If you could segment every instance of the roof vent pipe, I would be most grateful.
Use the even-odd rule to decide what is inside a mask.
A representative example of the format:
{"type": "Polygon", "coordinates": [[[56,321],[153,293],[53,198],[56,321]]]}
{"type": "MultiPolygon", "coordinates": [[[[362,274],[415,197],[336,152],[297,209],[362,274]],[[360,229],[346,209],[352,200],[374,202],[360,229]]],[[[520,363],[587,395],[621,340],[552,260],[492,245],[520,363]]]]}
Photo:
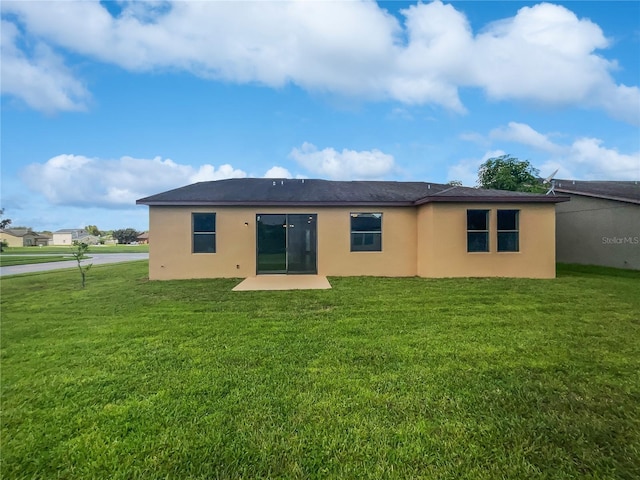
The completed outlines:
{"type": "Polygon", "coordinates": [[[284,180],[281,180],[281,185],[284,185],[284,180]]]}
{"type": "Polygon", "coordinates": [[[430,183],[429,185],[428,183],[428,189],[432,188],[431,187],[430,183]]]}
{"type": "Polygon", "coordinates": [[[276,184],[276,183],[274,180],[272,185],[275,186],[276,184]]]}

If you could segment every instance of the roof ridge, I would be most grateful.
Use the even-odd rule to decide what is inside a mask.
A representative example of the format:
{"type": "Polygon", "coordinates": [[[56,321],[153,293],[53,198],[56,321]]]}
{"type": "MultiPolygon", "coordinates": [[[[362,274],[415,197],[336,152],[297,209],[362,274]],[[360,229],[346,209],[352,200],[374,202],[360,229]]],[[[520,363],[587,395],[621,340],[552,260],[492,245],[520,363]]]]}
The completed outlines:
{"type": "MultiPolygon", "coordinates": [[[[456,185],[451,185],[450,187],[435,193],[428,196],[434,196],[442,194],[460,187],[462,186],[456,185]]],[[[471,188],[469,187],[463,187],[466,188],[471,188]]]]}

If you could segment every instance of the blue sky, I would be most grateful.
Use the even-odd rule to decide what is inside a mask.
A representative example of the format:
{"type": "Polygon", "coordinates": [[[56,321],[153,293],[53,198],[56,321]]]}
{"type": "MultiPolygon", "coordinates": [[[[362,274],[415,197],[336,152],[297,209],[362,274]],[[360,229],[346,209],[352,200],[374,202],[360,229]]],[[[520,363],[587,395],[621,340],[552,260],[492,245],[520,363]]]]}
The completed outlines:
{"type": "Polygon", "coordinates": [[[134,205],[137,198],[200,181],[243,176],[342,179],[373,179],[444,182],[457,179],[473,187],[479,165],[488,158],[506,153],[529,161],[545,176],[560,168],[559,178],[640,180],[640,2],[369,2],[347,1],[319,2],[1,2],[2,13],[2,181],[1,204],[12,223],[46,231],[96,224],[100,229],[147,228],[147,207],[134,205]]]}

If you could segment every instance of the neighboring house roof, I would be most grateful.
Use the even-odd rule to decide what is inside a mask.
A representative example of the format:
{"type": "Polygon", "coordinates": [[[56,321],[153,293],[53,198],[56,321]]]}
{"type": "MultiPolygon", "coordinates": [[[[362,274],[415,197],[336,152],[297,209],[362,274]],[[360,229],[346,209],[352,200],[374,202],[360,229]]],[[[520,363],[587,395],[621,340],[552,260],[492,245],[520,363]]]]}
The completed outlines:
{"type": "Polygon", "coordinates": [[[142,240],[149,239],[149,232],[145,232],[137,236],[137,239],[142,240]]]}
{"type": "Polygon", "coordinates": [[[58,234],[67,235],[71,235],[72,240],[78,240],[85,237],[89,235],[87,231],[83,229],[62,229],[55,232],[54,231],[54,235],[58,234]]]}
{"type": "Polygon", "coordinates": [[[582,181],[555,179],[555,192],[585,196],[631,203],[640,204],[640,182],[636,181],[582,181]]]}
{"type": "Polygon", "coordinates": [[[53,233],[59,234],[70,233],[74,234],[73,233],[85,232],[85,230],[83,229],[61,229],[56,231],[53,233]]]}
{"type": "Polygon", "coordinates": [[[2,232],[12,236],[19,237],[23,237],[29,234],[34,235],[32,236],[37,236],[39,235],[30,230],[26,229],[3,229],[2,232]]]}
{"type": "Polygon", "coordinates": [[[516,202],[555,203],[568,200],[568,197],[495,190],[488,190],[423,182],[365,181],[336,181],[309,179],[277,179],[245,178],[203,182],[197,183],[140,199],[136,203],[150,206],[171,205],[234,205],[257,206],[278,205],[301,206],[345,206],[350,205],[407,206],[418,205],[431,202],[516,202]]]}
{"type": "Polygon", "coordinates": [[[45,234],[40,234],[31,230],[25,229],[3,229],[5,230],[0,230],[0,232],[16,237],[22,237],[29,236],[33,237],[37,239],[49,239],[52,237],[45,234]]]}

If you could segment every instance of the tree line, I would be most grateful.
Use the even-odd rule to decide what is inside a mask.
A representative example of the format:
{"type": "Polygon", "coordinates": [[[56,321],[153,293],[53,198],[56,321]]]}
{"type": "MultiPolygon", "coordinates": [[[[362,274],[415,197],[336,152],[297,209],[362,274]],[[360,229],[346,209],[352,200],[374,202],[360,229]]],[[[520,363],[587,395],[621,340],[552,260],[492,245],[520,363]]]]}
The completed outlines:
{"type": "MultiPolygon", "coordinates": [[[[125,228],[113,230],[101,230],[95,225],[88,225],[83,228],[89,234],[98,237],[115,239],[120,244],[128,244],[136,241],[138,236],[142,233],[133,228],[125,228]]],[[[4,216],[5,209],[0,207],[0,229],[5,230],[11,225],[13,229],[33,231],[31,227],[16,226],[12,226],[12,220],[4,216]]],[[[54,233],[50,231],[43,231],[39,233],[52,235],[54,233]]]]}
{"type": "Polygon", "coordinates": [[[100,237],[104,237],[111,238],[116,241],[120,244],[128,244],[137,241],[137,237],[142,233],[133,228],[127,228],[112,230],[99,230],[97,226],[93,225],[87,225],[84,229],[88,233],[95,236],[100,237]]]}

